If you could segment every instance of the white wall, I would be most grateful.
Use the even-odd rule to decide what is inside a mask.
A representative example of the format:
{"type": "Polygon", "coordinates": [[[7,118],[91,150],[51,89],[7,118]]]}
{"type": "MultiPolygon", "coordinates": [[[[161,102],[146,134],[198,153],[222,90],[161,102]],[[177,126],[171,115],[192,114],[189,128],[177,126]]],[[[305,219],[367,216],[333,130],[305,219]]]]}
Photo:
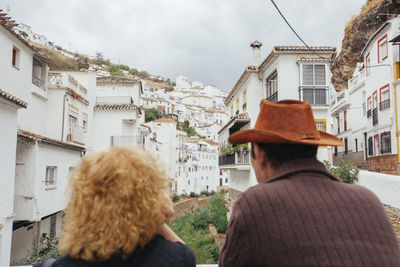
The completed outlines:
{"type": "Polygon", "coordinates": [[[0,143],[1,150],[0,157],[0,167],[1,171],[0,176],[0,225],[3,227],[0,227],[0,266],[6,266],[9,264],[10,254],[10,249],[13,218],[14,181],[15,173],[16,144],[17,140],[17,107],[0,99],[0,130],[1,134],[0,143]]]}

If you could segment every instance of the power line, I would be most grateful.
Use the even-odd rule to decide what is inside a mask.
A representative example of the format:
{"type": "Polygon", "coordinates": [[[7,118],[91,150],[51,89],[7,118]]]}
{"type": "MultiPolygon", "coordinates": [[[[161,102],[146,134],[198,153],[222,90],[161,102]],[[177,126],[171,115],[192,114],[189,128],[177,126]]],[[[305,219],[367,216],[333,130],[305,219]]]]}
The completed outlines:
{"type": "MultiPolygon", "coordinates": [[[[307,48],[311,52],[316,55],[320,58],[326,60],[328,60],[329,63],[333,63],[337,65],[339,65],[351,67],[357,67],[357,65],[353,66],[354,65],[349,65],[342,63],[333,62],[327,58],[322,56],[313,50],[300,36],[294,29],[287,20],[278,7],[274,1],[275,0],[271,0],[272,3],[282,18],[296,36],[307,48]]],[[[366,66],[369,68],[387,66],[392,66],[389,64],[381,64],[379,65],[374,65],[366,66]]]]}

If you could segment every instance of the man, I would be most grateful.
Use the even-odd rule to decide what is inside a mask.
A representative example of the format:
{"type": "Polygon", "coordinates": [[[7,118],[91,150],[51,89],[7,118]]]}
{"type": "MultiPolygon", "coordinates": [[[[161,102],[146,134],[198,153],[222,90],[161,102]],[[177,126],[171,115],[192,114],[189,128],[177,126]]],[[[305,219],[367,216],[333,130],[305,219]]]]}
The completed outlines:
{"type": "Polygon", "coordinates": [[[331,146],[343,145],[342,141],[332,135],[317,130],[310,105],[304,102],[292,100],[285,100],[274,103],[262,100],[259,115],[253,129],[242,130],[232,134],[228,140],[233,144],[252,143],[251,163],[259,184],[250,188],[240,195],[234,205],[226,235],[226,239],[221,251],[219,266],[395,266],[400,266],[400,248],[391,224],[382,204],[374,194],[361,186],[342,183],[336,177],[329,173],[323,164],[316,159],[318,145],[331,146]]]}

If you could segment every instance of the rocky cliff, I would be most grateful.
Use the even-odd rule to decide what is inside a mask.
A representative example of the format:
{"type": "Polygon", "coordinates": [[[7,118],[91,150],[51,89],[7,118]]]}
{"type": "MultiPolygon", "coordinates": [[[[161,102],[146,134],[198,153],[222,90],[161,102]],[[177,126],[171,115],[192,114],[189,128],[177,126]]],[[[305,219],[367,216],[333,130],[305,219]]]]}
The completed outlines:
{"type": "Polygon", "coordinates": [[[387,14],[398,14],[400,10],[400,0],[368,0],[361,10],[359,14],[351,19],[347,24],[345,28],[344,37],[342,41],[342,46],[341,51],[338,56],[336,56],[331,64],[332,82],[337,92],[347,88],[347,82],[351,77],[354,71],[356,64],[361,61],[360,55],[362,50],[373,33],[388,19],[390,19],[390,15],[384,15],[387,14]]]}

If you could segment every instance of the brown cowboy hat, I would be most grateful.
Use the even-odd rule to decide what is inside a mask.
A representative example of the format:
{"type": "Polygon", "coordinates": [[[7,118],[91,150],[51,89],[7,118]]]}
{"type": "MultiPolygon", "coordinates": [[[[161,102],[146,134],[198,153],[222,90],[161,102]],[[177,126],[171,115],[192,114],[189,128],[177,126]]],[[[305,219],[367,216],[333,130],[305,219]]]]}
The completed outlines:
{"type": "Polygon", "coordinates": [[[228,141],[233,144],[239,144],[251,142],[254,143],[288,143],[310,145],[344,146],[343,142],[337,137],[327,133],[317,130],[315,122],[310,104],[302,101],[292,100],[284,100],[274,103],[268,101],[263,99],[260,105],[260,111],[255,125],[253,129],[240,130],[229,137],[228,141]]]}

